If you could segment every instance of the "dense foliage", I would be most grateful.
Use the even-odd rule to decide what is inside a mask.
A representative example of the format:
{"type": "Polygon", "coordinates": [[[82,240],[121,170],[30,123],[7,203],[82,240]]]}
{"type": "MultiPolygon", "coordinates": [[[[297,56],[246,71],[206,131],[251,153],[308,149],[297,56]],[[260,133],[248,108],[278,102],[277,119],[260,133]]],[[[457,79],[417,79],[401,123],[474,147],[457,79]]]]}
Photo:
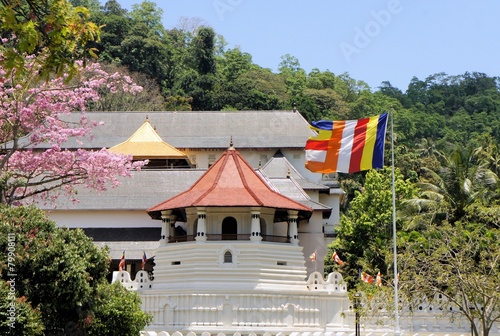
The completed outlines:
{"type": "Polygon", "coordinates": [[[72,335],[136,335],[150,321],[150,317],[140,310],[140,300],[136,293],[128,291],[120,285],[110,285],[106,278],[109,268],[109,257],[107,251],[99,248],[82,231],[56,227],[55,222],[48,220],[43,212],[33,207],[19,207],[11,208],[3,206],[0,209],[0,250],[12,252],[0,254],[1,274],[0,292],[14,293],[14,296],[0,295],[0,307],[8,307],[13,301],[16,306],[14,325],[9,326],[10,320],[4,319],[9,309],[3,309],[0,321],[0,330],[3,334],[38,335],[43,330],[49,334],[58,334],[62,331],[72,335]]]}
{"type": "Polygon", "coordinates": [[[66,0],[1,0],[0,5],[0,35],[3,45],[7,47],[5,52],[8,59],[6,69],[12,69],[16,68],[18,73],[23,73],[24,58],[26,54],[46,54],[46,59],[40,70],[40,75],[47,79],[53,72],[61,76],[64,72],[71,77],[76,73],[75,61],[81,61],[95,55],[94,50],[87,43],[99,38],[99,29],[94,22],[88,20],[90,14],[88,9],[84,7],[74,7],[66,0]]]}

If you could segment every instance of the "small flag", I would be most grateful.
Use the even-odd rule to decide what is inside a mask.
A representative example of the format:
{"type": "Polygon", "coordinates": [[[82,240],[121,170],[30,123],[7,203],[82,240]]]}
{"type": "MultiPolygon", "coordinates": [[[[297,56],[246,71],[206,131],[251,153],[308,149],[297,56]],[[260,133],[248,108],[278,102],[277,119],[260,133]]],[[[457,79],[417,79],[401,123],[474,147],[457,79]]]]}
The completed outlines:
{"type": "Polygon", "coordinates": [[[146,262],[147,262],[147,257],[145,251],[144,251],[142,259],[141,268],[141,270],[144,270],[146,262]]]}
{"type": "Polygon", "coordinates": [[[313,252],[310,256],[311,261],[315,262],[316,260],[316,252],[313,252]]]}
{"type": "Polygon", "coordinates": [[[119,263],[118,270],[120,271],[124,270],[125,266],[125,251],[123,251],[121,259],[119,263]]]}
{"type": "Polygon", "coordinates": [[[382,168],[384,163],[384,157],[385,137],[387,125],[388,113],[375,116],[356,120],[349,120],[335,121],[323,120],[312,122],[312,128],[319,132],[316,137],[310,137],[305,144],[306,159],[305,167],[312,172],[327,173],[337,172],[348,173],[353,173],[374,168],[382,168]]]}
{"type": "Polygon", "coordinates": [[[398,272],[395,280],[393,280],[393,282],[396,286],[397,284],[398,283],[395,283],[400,281],[400,275],[398,272]]]}
{"type": "Polygon", "coordinates": [[[336,252],[334,252],[332,256],[332,260],[336,262],[340,265],[342,266],[344,263],[340,258],[336,252]]]}
{"type": "Polygon", "coordinates": [[[364,282],[373,284],[374,283],[374,279],[373,276],[372,276],[365,272],[362,272],[361,275],[361,280],[364,282]]]}
{"type": "Polygon", "coordinates": [[[381,287],[382,285],[382,280],[380,271],[379,271],[376,278],[376,286],[381,287]]]}

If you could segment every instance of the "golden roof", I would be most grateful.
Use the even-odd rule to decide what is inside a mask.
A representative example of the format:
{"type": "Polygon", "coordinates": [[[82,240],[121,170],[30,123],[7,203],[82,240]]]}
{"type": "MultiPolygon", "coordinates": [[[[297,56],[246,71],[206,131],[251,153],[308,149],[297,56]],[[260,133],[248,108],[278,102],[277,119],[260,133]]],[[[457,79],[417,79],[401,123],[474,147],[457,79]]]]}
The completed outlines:
{"type": "Polygon", "coordinates": [[[136,159],[150,159],[154,158],[163,159],[178,159],[187,158],[187,155],[162,140],[150,123],[148,119],[146,119],[142,126],[138,128],[130,138],[123,142],[110,148],[109,150],[121,154],[131,155],[136,159]]]}

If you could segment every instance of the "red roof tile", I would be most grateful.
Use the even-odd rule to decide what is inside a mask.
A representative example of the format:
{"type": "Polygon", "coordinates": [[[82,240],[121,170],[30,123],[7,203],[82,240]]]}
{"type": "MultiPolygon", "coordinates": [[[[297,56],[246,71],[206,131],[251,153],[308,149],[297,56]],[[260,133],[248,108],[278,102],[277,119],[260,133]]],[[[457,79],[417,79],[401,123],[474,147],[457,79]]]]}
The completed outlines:
{"type": "Polygon", "coordinates": [[[311,212],[312,209],[285,196],[274,191],[260,178],[249,164],[242,157],[237,150],[231,148],[226,151],[192,187],[184,192],[165,201],[147,210],[150,215],[154,212],[192,207],[247,206],[257,206],[290,210],[297,210],[311,212]]]}

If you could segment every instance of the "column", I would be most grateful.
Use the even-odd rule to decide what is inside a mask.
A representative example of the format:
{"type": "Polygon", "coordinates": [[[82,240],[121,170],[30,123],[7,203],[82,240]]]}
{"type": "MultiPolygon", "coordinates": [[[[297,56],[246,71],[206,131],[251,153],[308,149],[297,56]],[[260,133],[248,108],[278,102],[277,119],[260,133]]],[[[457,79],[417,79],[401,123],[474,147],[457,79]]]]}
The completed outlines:
{"type": "Polygon", "coordinates": [[[257,242],[262,240],[260,224],[260,208],[252,208],[251,211],[251,231],[250,240],[253,241],[257,242]]]}
{"type": "Polygon", "coordinates": [[[290,240],[290,242],[294,245],[298,245],[299,240],[298,239],[298,226],[297,228],[298,211],[292,210],[288,210],[288,225],[289,225],[288,229],[290,240]]]}
{"type": "Polygon", "coordinates": [[[164,244],[168,243],[168,238],[170,235],[170,224],[171,210],[163,210],[162,212],[161,210],[162,226],[161,231],[160,244],[164,244]]]}
{"type": "Polygon", "coordinates": [[[197,210],[198,220],[197,229],[195,240],[198,242],[203,242],[207,240],[206,233],[206,208],[204,207],[198,207],[197,210]]]}

